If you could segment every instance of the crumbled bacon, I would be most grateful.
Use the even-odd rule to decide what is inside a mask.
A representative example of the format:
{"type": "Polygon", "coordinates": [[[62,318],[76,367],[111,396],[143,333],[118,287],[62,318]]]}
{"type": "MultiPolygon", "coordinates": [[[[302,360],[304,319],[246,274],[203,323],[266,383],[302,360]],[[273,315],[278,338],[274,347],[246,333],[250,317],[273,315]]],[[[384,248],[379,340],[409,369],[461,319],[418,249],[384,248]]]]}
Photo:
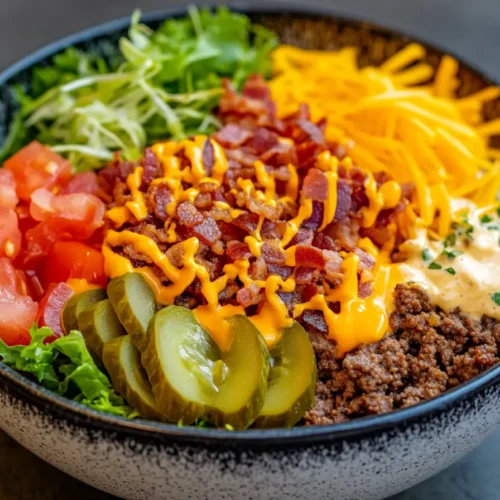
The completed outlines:
{"type": "Polygon", "coordinates": [[[151,184],[148,189],[147,195],[148,207],[149,210],[154,212],[157,218],[162,221],[166,221],[168,217],[167,210],[166,211],[167,206],[172,200],[171,194],[167,185],[163,183],[164,184],[151,184]]]}
{"type": "Polygon", "coordinates": [[[301,244],[296,246],[295,257],[296,265],[299,266],[316,268],[321,269],[324,267],[325,261],[323,255],[322,250],[319,249],[310,245],[305,245],[301,244]]]}
{"type": "Polygon", "coordinates": [[[239,241],[229,241],[227,244],[227,253],[228,257],[234,261],[239,260],[246,260],[250,258],[252,254],[247,244],[239,241]]]}
{"type": "Polygon", "coordinates": [[[259,216],[254,213],[246,212],[238,216],[233,222],[234,225],[242,229],[249,234],[251,234],[255,232],[258,226],[259,216]]]}
{"type": "Polygon", "coordinates": [[[237,301],[242,307],[246,308],[260,303],[264,297],[263,289],[262,291],[254,282],[248,287],[242,288],[237,292],[236,297],[237,301]]]}
{"type": "Polygon", "coordinates": [[[358,256],[360,260],[359,267],[359,269],[364,269],[371,270],[374,268],[375,264],[375,258],[371,255],[365,251],[359,248],[355,248],[354,251],[358,256]]]}
{"type": "Polygon", "coordinates": [[[208,216],[201,222],[201,223],[193,227],[193,233],[204,243],[211,246],[212,245],[221,238],[222,234],[214,219],[208,216]]]}
{"type": "Polygon", "coordinates": [[[266,241],[262,246],[261,251],[262,256],[264,260],[265,260],[267,264],[284,264],[286,260],[286,256],[284,252],[277,243],[271,241],[269,242],[266,241]]]}
{"type": "Polygon", "coordinates": [[[252,135],[250,131],[241,127],[241,126],[231,123],[226,125],[214,135],[215,140],[220,144],[225,147],[230,148],[236,148],[240,146],[246,142],[252,135]]]}
{"type": "Polygon", "coordinates": [[[190,202],[186,201],[177,206],[177,211],[176,209],[177,216],[181,224],[188,227],[193,227],[203,222],[203,216],[201,212],[190,202]]]}
{"type": "Polygon", "coordinates": [[[203,149],[202,156],[204,168],[207,176],[210,176],[215,163],[214,154],[214,149],[211,142],[208,138],[205,142],[203,149]]]}
{"type": "Polygon", "coordinates": [[[337,202],[335,215],[333,220],[338,221],[343,220],[347,218],[350,212],[352,203],[351,199],[352,191],[350,186],[346,179],[339,179],[337,183],[337,202]]]}
{"type": "Polygon", "coordinates": [[[311,199],[315,201],[323,202],[328,199],[328,182],[325,173],[315,168],[310,168],[304,180],[302,192],[304,196],[311,199]]]}
{"type": "Polygon", "coordinates": [[[279,264],[267,263],[267,270],[270,275],[275,275],[279,276],[284,280],[288,279],[291,275],[293,271],[293,268],[289,266],[279,264]]]}
{"type": "Polygon", "coordinates": [[[314,274],[315,270],[313,267],[296,267],[294,274],[294,278],[296,283],[300,285],[303,284],[308,284],[312,282],[314,278],[314,274]]]}
{"type": "Polygon", "coordinates": [[[141,164],[143,168],[143,176],[142,174],[143,187],[147,188],[151,181],[156,178],[161,176],[162,172],[162,167],[160,162],[154,153],[151,148],[146,148],[144,152],[143,158],[141,164]]]}

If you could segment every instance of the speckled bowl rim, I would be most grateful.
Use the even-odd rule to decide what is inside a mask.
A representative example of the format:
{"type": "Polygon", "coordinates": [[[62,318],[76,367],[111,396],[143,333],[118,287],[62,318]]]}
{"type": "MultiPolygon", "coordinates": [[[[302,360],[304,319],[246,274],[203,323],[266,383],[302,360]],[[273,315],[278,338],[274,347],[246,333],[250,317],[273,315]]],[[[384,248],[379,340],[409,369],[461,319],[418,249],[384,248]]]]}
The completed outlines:
{"type": "MultiPolygon", "coordinates": [[[[0,381],[12,386],[26,400],[71,420],[111,431],[125,431],[131,435],[146,437],[150,440],[168,438],[172,441],[235,446],[242,445],[276,445],[284,446],[304,444],[308,446],[328,441],[362,437],[376,432],[389,431],[399,426],[416,422],[447,410],[465,399],[485,390],[500,381],[500,364],[491,368],[477,377],[435,398],[408,408],[396,410],[385,414],[360,418],[349,422],[331,425],[280,429],[232,431],[205,428],[185,427],[143,420],[132,420],[107,414],[93,410],[47,390],[0,362],[0,381]]],[[[329,17],[345,23],[365,25],[376,32],[418,42],[437,52],[450,54],[490,84],[499,84],[484,71],[448,50],[427,42],[409,32],[385,27],[359,17],[354,18],[341,14],[329,7],[312,7],[308,9],[285,2],[269,5],[253,2],[234,2],[229,5],[233,10],[251,14],[268,15],[289,14],[295,17],[329,17]]],[[[0,86],[4,84],[21,72],[67,47],[121,31],[131,23],[128,16],[100,24],[62,38],[26,56],[0,73],[0,86]]],[[[144,14],[141,19],[146,23],[157,22],[167,18],[182,16],[187,12],[184,6],[144,14]]]]}

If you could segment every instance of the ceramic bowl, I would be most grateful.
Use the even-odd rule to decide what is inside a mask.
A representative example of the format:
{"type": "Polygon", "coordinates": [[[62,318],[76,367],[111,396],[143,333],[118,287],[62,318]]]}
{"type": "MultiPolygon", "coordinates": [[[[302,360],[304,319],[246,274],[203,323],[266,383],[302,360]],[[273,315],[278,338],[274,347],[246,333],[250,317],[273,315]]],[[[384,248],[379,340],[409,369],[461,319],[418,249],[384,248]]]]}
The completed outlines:
{"type": "MultiPolygon", "coordinates": [[[[261,499],[284,498],[303,498],[349,500],[376,500],[401,491],[441,471],[481,442],[500,421],[500,365],[477,378],[435,399],[410,408],[333,426],[236,432],[209,429],[185,428],[142,421],[132,421],[97,413],[47,391],[0,363],[0,427],[21,444],[46,461],[78,479],[119,497],[136,500],[230,498],[261,499]]],[[[284,16],[282,6],[274,12],[249,11],[252,17],[277,31],[284,42],[308,48],[323,49],[352,45],[360,47],[360,64],[377,64],[409,42],[407,37],[372,25],[339,18],[324,12],[313,14],[288,10],[284,16]]],[[[128,26],[129,19],[121,19],[71,36],[39,51],[11,67],[0,76],[0,143],[15,107],[8,88],[12,83],[28,84],[31,66],[45,62],[51,55],[69,46],[75,45],[104,53],[109,52],[128,26]]],[[[460,67],[460,93],[465,95],[490,83],[490,79],[463,63],[460,67]]],[[[145,22],[154,25],[167,17],[183,13],[170,11],[146,16],[145,22]]],[[[485,111],[489,118],[500,117],[499,103],[491,103],[485,111]]],[[[428,46],[428,62],[436,65],[442,52],[428,46]]]]}

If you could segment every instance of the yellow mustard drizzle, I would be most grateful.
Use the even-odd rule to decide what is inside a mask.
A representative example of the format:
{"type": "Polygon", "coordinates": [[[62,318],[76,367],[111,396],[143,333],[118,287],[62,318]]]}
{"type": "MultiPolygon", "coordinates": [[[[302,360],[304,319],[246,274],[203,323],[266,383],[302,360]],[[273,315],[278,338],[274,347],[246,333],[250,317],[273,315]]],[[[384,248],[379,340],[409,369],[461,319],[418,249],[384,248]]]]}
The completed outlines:
{"type": "MultiPolygon", "coordinates": [[[[237,314],[245,314],[243,307],[230,305],[220,306],[218,297],[230,281],[238,278],[245,287],[257,287],[265,293],[265,300],[258,314],[249,318],[262,333],[268,345],[272,346],[279,340],[282,330],[294,322],[277,292],[294,292],[296,284],[292,276],[286,280],[272,274],[265,280],[253,280],[249,275],[250,262],[241,260],[225,265],[221,276],[212,282],[206,268],[195,259],[200,243],[197,238],[193,237],[179,243],[182,247],[182,268],[175,267],[151,238],[129,231],[108,230],[103,246],[106,273],[112,278],[133,271],[142,274],[154,291],[159,304],[170,305],[198,278],[207,304],[199,306],[194,310],[195,317],[209,332],[222,350],[229,349],[232,338],[227,318],[237,314]],[[146,257],[162,272],[169,283],[165,285],[151,266],[135,268],[128,259],[114,252],[111,248],[128,246],[146,257]]],[[[360,344],[377,341],[386,333],[388,326],[387,310],[391,308],[392,292],[396,283],[404,281],[396,265],[378,265],[374,272],[373,294],[367,299],[358,298],[358,271],[359,257],[353,253],[344,255],[343,269],[345,273],[344,280],[338,288],[329,290],[326,295],[316,295],[309,302],[296,306],[293,316],[298,317],[307,309],[322,310],[331,336],[337,343],[339,356],[360,344]],[[328,306],[335,302],[340,302],[340,313],[336,314],[328,306]]],[[[196,199],[199,184],[205,182],[222,183],[228,165],[223,149],[212,139],[214,163],[210,178],[206,176],[203,160],[203,149],[208,139],[204,136],[197,136],[192,140],[158,143],[152,149],[162,163],[164,177],[153,181],[158,184],[166,183],[174,198],[167,208],[167,213],[174,216],[178,202],[196,199]],[[182,150],[191,164],[181,168],[181,161],[177,156],[182,150]],[[182,188],[184,182],[192,185],[186,189],[182,188]]],[[[118,230],[132,215],[139,220],[146,218],[144,196],[139,190],[142,180],[142,168],[138,167],[126,180],[133,199],[125,207],[113,208],[106,214],[118,230]]],[[[375,220],[381,209],[395,207],[401,196],[399,185],[389,180],[378,190],[373,176],[369,176],[366,186],[370,204],[364,215],[364,221],[375,220]]],[[[324,206],[324,215],[320,230],[334,220],[337,202],[338,159],[328,152],[319,156],[317,165],[327,176],[329,197],[324,206]]],[[[274,176],[267,172],[263,163],[255,162],[255,170],[258,183],[264,190],[257,190],[250,179],[238,179],[237,184],[242,191],[276,208],[276,188],[274,176]]],[[[289,221],[283,237],[279,243],[286,256],[286,265],[295,266],[296,246],[288,247],[303,222],[312,215],[312,200],[301,197],[296,217],[289,221]]],[[[263,243],[261,230],[265,217],[261,216],[255,231],[244,239],[254,257],[260,257],[263,243]]],[[[287,185],[286,200],[295,204],[299,193],[299,177],[293,165],[289,165],[290,179],[287,185]]],[[[359,246],[380,261],[383,254],[367,237],[359,241],[359,246]]],[[[239,209],[233,209],[226,202],[215,202],[214,207],[228,210],[233,219],[246,212],[239,209]]],[[[167,242],[176,242],[175,223],[166,222],[167,242]]],[[[373,274],[363,271],[362,281],[369,281],[373,274]]],[[[349,159],[343,159],[343,165],[350,165],[349,159]]]]}

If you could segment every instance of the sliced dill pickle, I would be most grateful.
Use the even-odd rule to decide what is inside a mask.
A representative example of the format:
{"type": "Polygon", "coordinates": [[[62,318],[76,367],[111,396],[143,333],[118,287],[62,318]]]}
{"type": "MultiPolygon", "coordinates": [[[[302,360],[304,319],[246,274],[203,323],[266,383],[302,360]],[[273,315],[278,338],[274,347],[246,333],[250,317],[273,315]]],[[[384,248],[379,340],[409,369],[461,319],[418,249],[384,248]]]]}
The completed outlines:
{"type": "Polygon", "coordinates": [[[135,408],[142,417],[154,420],[164,420],[156,405],[155,399],[152,392],[151,385],[141,364],[141,358],[140,353],[133,343],[130,336],[126,335],[114,339],[104,345],[103,352],[103,363],[111,378],[113,386],[117,392],[121,394],[129,404],[135,408]]]}
{"type": "Polygon", "coordinates": [[[77,295],[70,299],[64,308],[62,316],[64,329],[67,334],[72,330],[79,330],[78,316],[82,310],[94,303],[104,300],[107,297],[106,290],[102,289],[93,289],[77,295]]]}
{"type": "Polygon", "coordinates": [[[295,322],[292,326],[284,331],[281,339],[271,351],[271,367],[269,375],[267,394],[264,405],[258,417],[254,423],[255,427],[264,428],[291,427],[297,423],[312,405],[314,400],[317,375],[317,369],[315,355],[308,334],[299,323],[295,322]]]}
{"type": "Polygon", "coordinates": [[[212,404],[207,413],[207,419],[213,424],[219,427],[230,426],[235,429],[244,429],[250,426],[258,415],[262,408],[266,397],[269,368],[269,353],[263,337],[250,320],[246,316],[239,315],[228,319],[233,331],[233,338],[229,350],[220,354],[220,359],[215,365],[213,371],[213,378],[214,384],[217,388],[212,404]]]}
{"type": "Polygon", "coordinates": [[[81,311],[78,316],[78,321],[79,329],[84,337],[86,343],[97,356],[102,359],[104,345],[116,338],[125,335],[126,333],[117,316],[109,300],[110,299],[106,299],[91,305],[81,311]]]}
{"type": "Polygon", "coordinates": [[[210,336],[195,319],[191,311],[182,307],[170,306],[156,313],[149,326],[147,347],[142,356],[142,363],[148,375],[159,411],[170,421],[190,425],[198,418],[204,415],[206,404],[210,402],[215,392],[212,379],[213,366],[218,357],[218,350],[210,336]]]}
{"type": "Polygon", "coordinates": [[[157,309],[155,297],[153,291],[140,273],[128,273],[111,280],[108,286],[108,297],[121,323],[138,349],[142,352],[146,348],[147,342],[147,333],[148,325],[157,309]]]}

